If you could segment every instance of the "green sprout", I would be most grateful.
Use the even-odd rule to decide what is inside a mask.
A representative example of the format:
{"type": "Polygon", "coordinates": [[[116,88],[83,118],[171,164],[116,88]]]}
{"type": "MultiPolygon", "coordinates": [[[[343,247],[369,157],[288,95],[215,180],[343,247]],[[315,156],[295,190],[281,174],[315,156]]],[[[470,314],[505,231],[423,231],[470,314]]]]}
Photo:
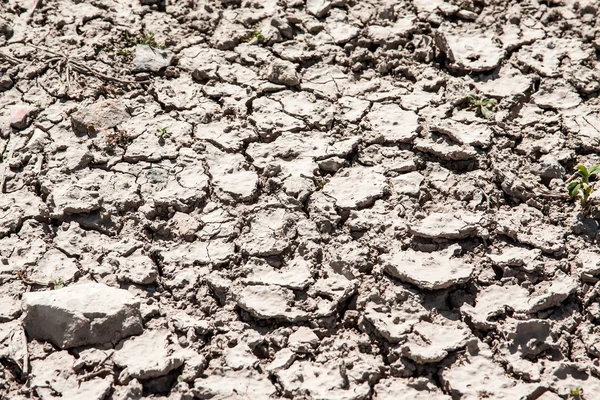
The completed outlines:
{"type": "Polygon", "coordinates": [[[177,378],[177,381],[180,383],[184,381],[184,377],[181,375],[180,374],[177,378]]]}
{"type": "Polygon", "coordinates": [[[165,49],[165,44],[159,44],[155,39],[155,34],[152,32],[145,32],[139,35],[135,36],[131,35],[126,31],[123,32],[123,37],[127,47],[132,47],[139,44],[152,46],[151,47],[165,49]]]}
{"type": "Polygon", "coordinates": [[[157,132],[156,134],[159,139],[159,140],[163,140],[169,137],[170,135],[170,133],[168,131],[168,127],[157,127],[157,132]]]}
{"type": "Polygon", "coordinates": [[[573,198],[579,197],[580,199],[582,208],[587,209],[588,207],[588,199],[593,192],[595,183],[590,183],[590,178],[600,173],[600,164],[591,167],[589,170],[583,165],[578,165],[576,166],[579,176],[574,180],[568,184],[567,188],[569,196],[573,198]]]}
{"type": "Polygon", "coordinates": [[[495,99],[488,98],[475,96],[474,94],[469,94],[468,96],[471,107],[475,107],[478,113],[485,118],[489,119],[492,115],[491,108],[495,107],[499,102],[495,99]]]}
{"type": "Polygon", "coordinates": [[[581,386],[577,386],[576,388],[570,390],[570,393],[569,398],[572,399],[582,399],[583,393],[583,389],[581,386]]]}
{"type": "Polygon", "coordinates": [[[262,43],[266,41],[266,39],[259,28],[258,24],[253,26],[253,29],[251,33],[247,35],[241,40],[243,43],[247,43],[255,39],[260,43],[262,43]]]}
{"type": "Polygon", "coordinates": [[[64,287],[64,283],[63,279],[59,277],[50,281],[50,285],[52,288],[52,290],[56,290],[60,289],[64,287]]]}

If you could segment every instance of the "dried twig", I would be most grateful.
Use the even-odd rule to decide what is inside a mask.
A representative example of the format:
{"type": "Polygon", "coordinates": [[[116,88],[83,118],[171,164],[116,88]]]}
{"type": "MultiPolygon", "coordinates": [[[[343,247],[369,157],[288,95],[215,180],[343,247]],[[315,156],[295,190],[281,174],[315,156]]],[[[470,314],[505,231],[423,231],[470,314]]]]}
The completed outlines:
{"type": "Polygon", "coordinates": [[[42,0],[33,0],[33,4],[31,8],[28,13],[27,18],[27,22],[29,22],[32,18],[35,11],[38,7],[41,1],[42,0]]]}
{"type": "Polygon", "coordinates": [[[0,52],[0,58],[13,65],[18,65],[22,63],[18,60],[4,53],[0,52]]]}
{"type": "Polygon", "coordinates": [[[29,46],[56,56],[60,59],[54,58],[47,62],[59,61],[68,68],[70,68],[78,72],[85,73],[96,76],[101,79],[112,81],[124,84],[136,84],[149,83],[152,81],[146,80],[147,81],[126,80],[106,75],[89,67],[83,63],[72,59],[65,55],[60,54],[51,50],[36,46],[37,45],[27,44],[29,46]]]}

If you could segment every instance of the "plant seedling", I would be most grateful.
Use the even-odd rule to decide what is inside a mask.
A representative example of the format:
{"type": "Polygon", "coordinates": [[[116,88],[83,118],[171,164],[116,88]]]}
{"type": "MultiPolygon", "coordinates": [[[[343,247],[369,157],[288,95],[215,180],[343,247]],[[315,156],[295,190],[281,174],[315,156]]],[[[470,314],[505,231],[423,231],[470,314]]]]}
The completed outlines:
{"type": "Polygon", "coordinates": [[[242,39],[242,42],[247,43],[255,39],[260,43],[262,43],[266,41],[266,39],[259,28],[258,25],[255,25],[252,32],[242,39]]]}
{"type": "Polygon", "coordinates": [[[491,108],[495,107],[498,103],[496,99],[487,98],[483,97],[479,97],[473,94],[469,94],[468,96],[471,107],[475,107],[478,113],[485,118],[488,119],[492,116],[491,108]]]}
{"type": "Polygon", "coordinates": [[[50,281],[50,284],[52,288],[52,290],[56,290],[60,289],[64,287],[64,283],[62,278],[59,277],[50,281]]]}
{"type": "Polygon", "coordinates": [[[588,207],[588,199],[593,192],[595,183],[590,183],[590,178],[600,173],[600,164],[591,167],[589,170],[583,165],[577,165],[576,167],[578,171],[579,177],[568,184],[567,188],[569,196],[573,198],[579,197],[580,199],[582,208],[587,209],[588,207]]]}
{"type": "Polygon", "coordinates": [[[582,399],[583,393],[583,389],[581,386],[577,386],[577,387],[571,390],[570,391],[569,398],[572,399],[582,399]]]}
{"type": "Polygon", "coordinates": [[[170,133],[168,131],[168,127],[157,127],[157,132],[156,134],[159,140],[159,141],[163,141],[170,136],[170,133]]]}

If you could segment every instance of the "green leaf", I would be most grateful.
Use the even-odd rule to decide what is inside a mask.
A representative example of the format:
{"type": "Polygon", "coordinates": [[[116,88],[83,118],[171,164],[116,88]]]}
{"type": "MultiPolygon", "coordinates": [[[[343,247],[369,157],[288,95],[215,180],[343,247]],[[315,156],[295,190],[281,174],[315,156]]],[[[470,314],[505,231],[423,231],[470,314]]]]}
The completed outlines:
{"type": "Polygon", "coordinates": [[[576,197],[581,189],[581,183],[578,181],[572,181],[567,187],[568,193],[570,197],[576,197]]]}
{"type": "Polygon", "coordinates": [[[590,177],[593,175],[600,173],[600,164],[599,164],[592,167],[588,170],[588,173],[590,177]]]}
{"type": "Polygon", "coordinates": [[[586,167],[583,165],[577,165],[576,167],[579,171],[581,176],[585,179],[587,180],[589,177],[590,176],[588,171],[586,167]]]}
{"type": "Polygon", "coordinates": [[[492,114],[490,110],[486,107],[485,106],[481,106],[480,110],[483,117],[487,118],[488,119],[490,118],[492,114]]]}
{"type": "Polygon", "coordinates": [[[496,106],[498,103],[499,102],[495,99],[486,99],[485,101],[486,105],[491,105],[496,106]]]}

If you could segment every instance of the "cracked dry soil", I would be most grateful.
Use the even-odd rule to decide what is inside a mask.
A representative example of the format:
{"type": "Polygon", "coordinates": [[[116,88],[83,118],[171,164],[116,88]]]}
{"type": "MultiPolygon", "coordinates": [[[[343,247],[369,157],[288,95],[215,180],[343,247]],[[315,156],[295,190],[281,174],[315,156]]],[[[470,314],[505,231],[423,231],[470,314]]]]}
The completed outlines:
{"type": "Polygon", "coordinates": [[[585,213],[566,196],[566,184],[579,162],[589,166],[600,162],[600,63],[600,4],[594,0],[140,0],[4,0],[0,12],[0,400],[269,399],[277,398],[351,400],[600,399],[600,251],[597,246],[600,212],[585,213]],[[486,119],[469,102],[469,94],[499,102],[486,119]]]}

